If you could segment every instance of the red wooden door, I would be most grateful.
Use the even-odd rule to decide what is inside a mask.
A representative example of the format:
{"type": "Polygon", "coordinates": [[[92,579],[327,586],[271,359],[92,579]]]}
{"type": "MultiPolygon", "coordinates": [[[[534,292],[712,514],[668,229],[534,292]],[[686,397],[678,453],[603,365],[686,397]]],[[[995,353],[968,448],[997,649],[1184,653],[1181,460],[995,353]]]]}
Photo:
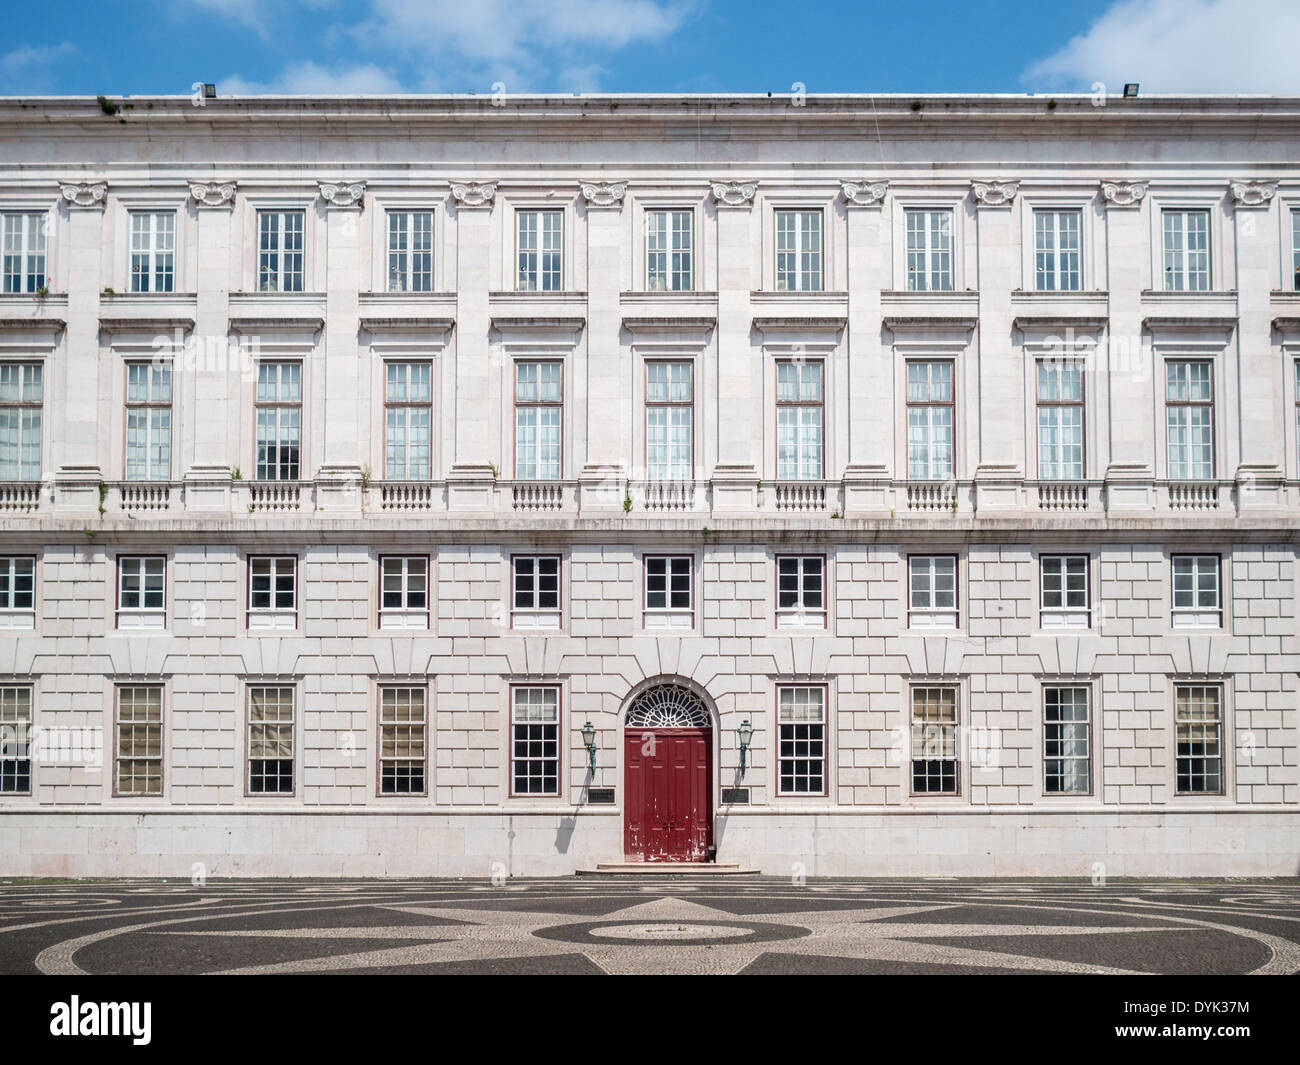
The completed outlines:
{"type": "Polygon", "coordinates": [[[713,842],[711,799],[710,730],[689,728],[648,730],[632,728],[625,733],[626,794],[625,855],[630,860],[661,861],[707,861],[713,842]]]}

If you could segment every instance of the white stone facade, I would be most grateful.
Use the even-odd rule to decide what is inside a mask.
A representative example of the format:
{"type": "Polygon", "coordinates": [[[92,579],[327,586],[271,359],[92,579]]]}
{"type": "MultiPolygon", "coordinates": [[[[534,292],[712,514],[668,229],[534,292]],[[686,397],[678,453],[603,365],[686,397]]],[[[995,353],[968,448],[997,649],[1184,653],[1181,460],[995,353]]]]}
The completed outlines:
{"type": "Polygon", "coordinates": [[[1299,523],[1300,101],[1274,98],[811,98],[480,98],[132,100],[112,116],[89,100],[0,100],[0,213],[45,218],[44,284],[0,295],[0,365],[42,367],[38,473],[0,482],[0,557],[35,560],[32,608],[2,615],[0,689],[30,692],[30,786],[0,790],[0,876],[350,875],[547,875],[623,858],[627,799],[623,721],[631,697],[660,679],[692,687],[709,707],[713,836],[719,858],[783,875],[1296,875],[1300,868],[1296,573],[1299,523]],[[557,793],[514,795],[511,702],[517,687],[559,690],[557,793]],[[515,376],[521,361],[561,366],[558,478],[521,478],[515,376]],[[302,372],[297,477],[258,479],[259,364],[290,362],[302,372]],[[388,478],[388,364],[429,366],[430,461],[426,477],[388,478]],[[384,793],[378,736],[384,687],[424,690],[427,762],[420,794],[384,793]],[[951,469],[922,479],[909,470],[909,364],[950,366],[951,469]],[[129,477],[127,364],[171,367],[166,476],[129,477]],[[1047,475],[1037,365],[1061,357],[1082,369],[1081,461],[1075,476],[1047,475]],[[249,793],[249,689],[293,690],[291,792],[249,793]],[[161,794],[120,794],[117,746],[123,688],[161,689],[161,794]],[[781,688],[823,692],[823,786],[787,794],[777,751],[781,688]],[[690,366],[688,475],[662,476],[651,457],[647,364],[690,366]],[[954,793],[916,793],[912,719],[917,688],[954,693],[956,752],[954,793]],[[1049,792],[1043,701],[1051,688],[1087,690],[1087,790],[1049,792]],[[783,467],[778,364],[821,368],[819,474],[783,467]],[[1176,713],[1181,691],[1217,691],[1217,785],[1188,789],[1176,713]],[[428,623],[381,627],[381,557],[428,558],[428,623]],[[261,215],[302,211],[302,283],[293,291],[262,291],[261,215]],[[689,217],[690,287],[654,287],[647,262],[648,210],[689,217]],[[390,291],[390,215],[430,216],[429,291],[390,291]],[[1169,366],[1207,366],[1206,467],[1184,464],[1169,366]],[[520,214],[557,211],[557,288],[519,292],[520,214]],[[560,606],[539,627],[512,608],[512,567],[518,555],[559,556],[560,606]],[[135,215],[174,218],[170,291],[132,292],[135,215]],[[252,558],[296,558],[292,608],[276,629],[258,628],[249,611],[252,558]],[[820,557],[824,614],[787,625],[778,612],[777,556],[820,557]],[[908,211],[947,213],[947,285],[917,291],[908,211]],[[1086,557],[1086,608],[1059,624],[1044,612],[1044,555],[1086,557]],[[1040,213],[1070,212],[1078,283],[1040,290],[1040,213]],[[690,610],[646,616],[646,555],[690,556],[690,610]],[[123,616],[123,559],[163,557],[165,607],[155,620],[123,616]],[[952,616],[913,609],[910,559],[954,558],[952,616]],[[783,210],[814,216],[817,276],[782,274],[783,210]],[[1218,559],[1214,607],[1176,608],[1174,558],[1218,559]],[[1166,256],[1172,215],[1206,235],[1166,256]],[[742,778],[738,731],[743,720],[754,727],[742,778]],[[595,726],[595,774],[580,730],[595,726]]]}

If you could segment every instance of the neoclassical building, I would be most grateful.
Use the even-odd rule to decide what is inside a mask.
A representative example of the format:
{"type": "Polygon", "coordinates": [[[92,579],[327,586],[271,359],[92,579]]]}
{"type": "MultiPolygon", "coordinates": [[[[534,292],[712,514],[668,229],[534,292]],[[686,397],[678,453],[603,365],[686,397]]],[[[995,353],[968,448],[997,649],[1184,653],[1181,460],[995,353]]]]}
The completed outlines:
{"type": "Polygon", "coordinates": [[[547,875],[618,862],[718,862],[784,875],[1295,875],[1300,869],[1296,574],[1300,504],[1300,99],[1225,97],[472,97],[0,99],[0,876],[547,875]]]}

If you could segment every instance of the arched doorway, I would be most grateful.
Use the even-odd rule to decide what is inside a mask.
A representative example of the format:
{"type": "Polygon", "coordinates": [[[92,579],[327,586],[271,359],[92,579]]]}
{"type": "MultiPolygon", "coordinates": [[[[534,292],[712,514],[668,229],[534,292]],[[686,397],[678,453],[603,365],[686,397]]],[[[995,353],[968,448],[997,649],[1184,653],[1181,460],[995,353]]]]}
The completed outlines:
{"type": "Polygon", "coordinates": [[[625,718],[625,856],[630,861],[711,861],[714,853],[712,805],[712,716],[702,698],[686,684],[665,681],[646,688],[630,701],[625,718]]]}

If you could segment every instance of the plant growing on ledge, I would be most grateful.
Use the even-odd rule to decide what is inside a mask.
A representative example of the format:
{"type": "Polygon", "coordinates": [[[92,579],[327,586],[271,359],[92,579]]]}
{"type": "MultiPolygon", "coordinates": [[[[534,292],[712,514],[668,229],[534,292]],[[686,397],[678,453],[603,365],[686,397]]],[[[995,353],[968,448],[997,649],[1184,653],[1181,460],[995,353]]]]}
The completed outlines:
{"type": "Polygon", "coordinates": [[[106,96],[100,95],[97,98],[97,102],[103,114],[110,116],[116,116],[119,110],[118,104],[110,100],[106,96]]]}
{"type": "Polygon", "coordinates": [[[371,479],[371,471],[368,464],[362,467],[361,482],[362,489],[367,489],[370,487],[371,479]]]}
{"type": "Polygon", "coordinates": [[[36,291],[36,297],[43,299],[49,295],[49,289],[47,285],[41,285],[36,291]]]}
{"type": "Polygon", "coordinates": [[[231,481],[238,481],[242,480],[242,474],[240,468],[236,466],[231,470],[231,481]]]}
{"type": "Polygon", "coordinates": [[[99,498],[98,512],[102,515],[106,512],[105,502],[108,494],[108,487],[106,483],[101,481],[98,486],[99,498]]]}
{"type": "Polygon", "coordinates": [[[492,472],[494,480],[500,479],[500,474],[497,465],[493,462],[489,462],[488,464],[492,472]]]}
{"type": "Polygon", "coordinates": [[[625,513],[630,513],[633,506],[632,499],[630,495],[630,482],[625,482],[625,495],[623,501],[623,509],[625,513]]]}
{"type": "Polygon", "coordinates": [[[106,286],[102,290],[101,295],[110,297],[116,295],[115,290],[111,287],[106,286]]]}

